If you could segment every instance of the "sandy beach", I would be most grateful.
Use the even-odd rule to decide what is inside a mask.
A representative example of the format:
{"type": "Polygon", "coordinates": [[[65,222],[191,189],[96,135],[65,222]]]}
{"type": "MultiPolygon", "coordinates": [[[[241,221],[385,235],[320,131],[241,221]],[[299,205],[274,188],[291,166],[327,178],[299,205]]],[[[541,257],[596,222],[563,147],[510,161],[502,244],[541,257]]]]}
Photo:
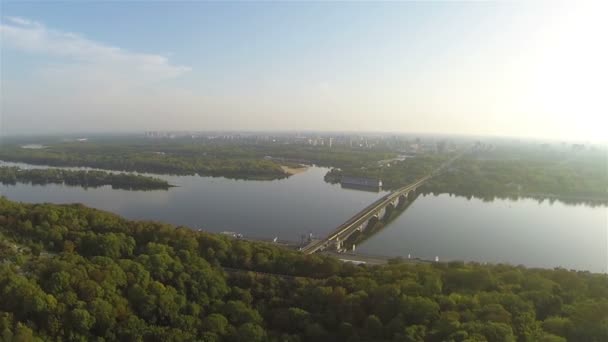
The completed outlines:
{"type": "Polygon", "coordinates": [[[301,165],[300,167],[291,167],[282,165],[281,167],[284,172],[290,175],[293,175],[304,172],[305,171],[308,169],[308,166],[301,165]]]}

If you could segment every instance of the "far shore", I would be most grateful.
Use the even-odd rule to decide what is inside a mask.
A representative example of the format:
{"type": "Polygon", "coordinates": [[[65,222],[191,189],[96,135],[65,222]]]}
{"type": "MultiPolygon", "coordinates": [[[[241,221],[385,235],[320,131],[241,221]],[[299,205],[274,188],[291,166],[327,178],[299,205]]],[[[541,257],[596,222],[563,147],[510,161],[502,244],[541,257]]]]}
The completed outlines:
{"type": "Polygon", "coordinates": [[[281,166],[282,170],[286,173],[290,175],[293,175],[304,172],[310,167],[303,165],[298,166],[300,167],[293,167],[282,165],[281,166]]]}

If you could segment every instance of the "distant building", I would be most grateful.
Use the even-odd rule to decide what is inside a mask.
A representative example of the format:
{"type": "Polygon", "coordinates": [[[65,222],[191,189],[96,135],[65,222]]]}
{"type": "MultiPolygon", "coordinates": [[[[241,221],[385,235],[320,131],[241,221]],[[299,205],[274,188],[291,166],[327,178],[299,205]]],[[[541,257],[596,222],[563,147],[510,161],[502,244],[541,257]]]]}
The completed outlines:
{"type": "Polygon", "coordinates": [[[364,190],[379,191],[382,187],[382,182],[380,179],[363,177],[346,176],[342,176],[341,183],[342,187],[350,188],[354,188],[364,190]]]}

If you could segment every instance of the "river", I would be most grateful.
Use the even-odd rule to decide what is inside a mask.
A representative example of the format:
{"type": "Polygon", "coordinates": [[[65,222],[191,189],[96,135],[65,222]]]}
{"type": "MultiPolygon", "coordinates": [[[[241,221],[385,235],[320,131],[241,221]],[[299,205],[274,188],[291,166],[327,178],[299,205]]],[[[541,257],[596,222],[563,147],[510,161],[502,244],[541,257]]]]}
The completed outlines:
{"type": "MultiPolygon", "coordinates": [[[[357,251],[364,254],[423,258],[428,259],[477,261],[482,262],[520,264],[532,267],[560,267],[597,272],[608,272],[608,210],[606,206],[567,205],[560,202],[538,201],[530,199],[485,201],[444,195],[422,195],[401,215],[380,232],[357,247],[357,251]]],[[[385,194],[346,189],[323,182],[323,176],[329,169],[312,166],[307,171],[282,180],[268,181],[248,181],[196,176],[156,176],[178,186],[167,191],[138,191],[116,190],[108,186],[92,189],[59,185],[0,185],[0,194],[12,200],[27,202],[78,203],[113,212],[130,219],[156,220],[214,232],[233,231],[252,238],[277,238],[298,242],[302,235],[312,234],[321,237],[367,205],[385,194]]],[[[17,163],[1,163],[26,167],[30,166],[17,163]]]]}

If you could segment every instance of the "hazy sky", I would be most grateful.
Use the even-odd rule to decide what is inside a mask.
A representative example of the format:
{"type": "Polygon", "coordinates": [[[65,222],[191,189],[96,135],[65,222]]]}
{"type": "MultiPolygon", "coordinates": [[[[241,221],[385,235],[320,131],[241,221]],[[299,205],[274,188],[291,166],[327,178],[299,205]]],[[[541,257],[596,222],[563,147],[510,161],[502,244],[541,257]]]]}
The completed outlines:
{"type": "Polygon", "coordinates": [[[607,7],[604,2],[464,3],[268,3],[134,2],[1,2],[1,134],[44,133],[87,131],[180,130],[318,130],[416,132],[503,135],[566,139],[605,140],[608,135],[607,7]]]}

